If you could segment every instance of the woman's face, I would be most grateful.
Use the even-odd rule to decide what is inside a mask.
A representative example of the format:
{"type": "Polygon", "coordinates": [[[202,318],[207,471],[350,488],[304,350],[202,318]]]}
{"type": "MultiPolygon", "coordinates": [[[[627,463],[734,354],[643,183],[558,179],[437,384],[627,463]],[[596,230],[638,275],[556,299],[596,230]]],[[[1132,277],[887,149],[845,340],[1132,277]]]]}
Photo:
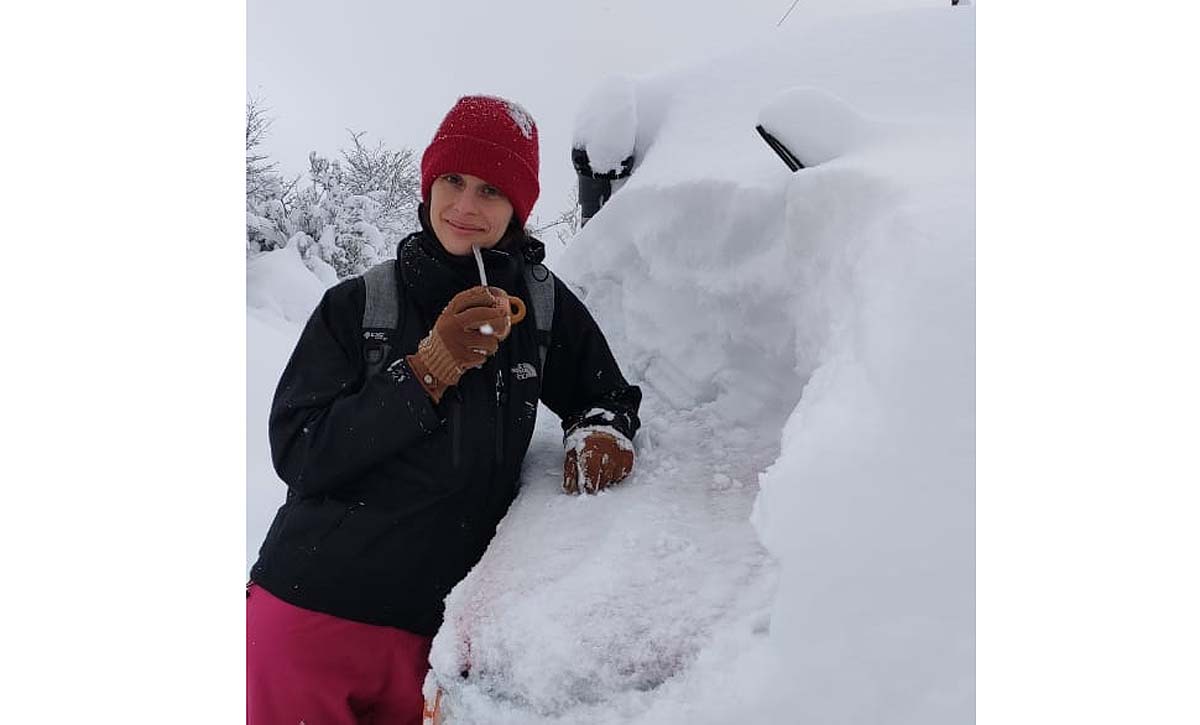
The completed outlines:
{"type": "Polygon", "coordinates": [[[502,238],[513,216],[513,206],[499,190],[482,179],[468,174],[448,173],[438,177],[432,184],[430,197],[430,218],[435,234],[448,253],[457,256],[471,255],[471,245],[477,245],[481,248],[491,248],[502,238]]]}

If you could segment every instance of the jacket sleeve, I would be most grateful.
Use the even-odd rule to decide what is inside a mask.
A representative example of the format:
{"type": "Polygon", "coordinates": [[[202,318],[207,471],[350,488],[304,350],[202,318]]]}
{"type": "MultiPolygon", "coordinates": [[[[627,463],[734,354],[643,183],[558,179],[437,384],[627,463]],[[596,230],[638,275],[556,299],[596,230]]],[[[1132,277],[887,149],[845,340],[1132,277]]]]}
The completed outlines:
{"type": "Polygon", "coordinates": [[[328,290],[307,323],[278,384],[269,417],[269,437],[275,471],[290,488],[302,495],[327,494],[351,482],[375,465],[429,435],[442,424],[429,398],[405,364],[384,370],[366,380],[360,337],[366,286],[360,278],[349,279],[328,290]]]}
{"type": "Polygon", "coordinates": [[[639,387],[627,383],[614,359],[604,335],[585,306],[563,282],[555,276],[555,311],[550,344],[546,359],[541,399],[561,419],[565,437],[580,426],[600,425],[614,428],[632,441],[640,424],[638,415],[642,394],[639,387]]]}

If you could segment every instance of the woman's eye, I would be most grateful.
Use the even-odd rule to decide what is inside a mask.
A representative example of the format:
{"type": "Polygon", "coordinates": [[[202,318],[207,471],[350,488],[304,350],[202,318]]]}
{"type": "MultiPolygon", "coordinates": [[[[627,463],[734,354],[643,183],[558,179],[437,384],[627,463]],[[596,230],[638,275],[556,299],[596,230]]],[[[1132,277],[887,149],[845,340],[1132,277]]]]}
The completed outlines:
{"type": "Polygon", "coordinates": [[[481,188],[481,192],[486,196],[492,197],[500,195],[500,191],[495,187],[487,185],[481,188]]]}
{"type": "Polygon", "coordinates": [[[448,174],[442,177],[442,178],[449,183],[457,187],[462,185],[463,181],[461,177],[455,174],[448,174]]]}

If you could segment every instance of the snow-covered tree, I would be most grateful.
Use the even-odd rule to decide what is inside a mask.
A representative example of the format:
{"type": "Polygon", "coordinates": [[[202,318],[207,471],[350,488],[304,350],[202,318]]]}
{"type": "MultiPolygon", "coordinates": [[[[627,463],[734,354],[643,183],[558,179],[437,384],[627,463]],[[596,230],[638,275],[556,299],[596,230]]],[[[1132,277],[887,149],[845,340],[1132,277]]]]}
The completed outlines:
{"type": "Polygon", "coordinates": [[[389,241],[396,235],[404,235],[416,228],[416,212],[419,202],[420,171],[414,152],[408,148],[393,150],[386,148],[381,140],[373,147],[367,147],[361,142],[365,132],[351,132],[352,148],[341,150],[345,172],[344,182],[352,193],[367,196],[376,201],[380,207],[376,217],[389,241]]]}
{"type": "Polygon", "coordinates": [[[260,148],[273,121],[267,114],[259,99],[248,97],[246,108],[245,146],[246,154],[246,193],[248,199],[261,199],[277,174],[275,170],[277,166],[260,148]]]}
{"type": "Polygon", "coordinates": [[[338,279],[360,273],[379,260],[394,257],[397,242],[416,227],[416,208],[419,202],[419,172],[411,149],[389,150],[381,142],[372,148],[362,144],[363,133],[351,132],[352,148],[341,150],[342,160],[331,160],[312,153],[309,160],[312,185],[300,195],[304,214],[295,219],[309,238],[299,240],[301,254],[306,258],[314,254],[335,269],[338,279]]]}
{"type": "Polygon", "coordinates": [[[252,254],[279,248],[286,244],[289,236],[282,221],[287,216],[286,203],[293,191],[297,180],[286,181],[277,171],[277,163],[271,160],[261,147],[273,120],[267,113],[260,100],[252,97],[247,99],[246,114],[246,201],[247,223],[247,253],[252,254]]]}
{"type": "Polygon", "coordinates": [[[353,193],[346,182],[346,174],[340,162],[319,156],[315,152],[310,155],[310,178],[312,183],[300,196],[300,206],[303,213],[294,217],[303,236],[296,239],[301,254],[306,260],[315,255],[333,268],[338,279],[360,273],[380,258],[383,249],[382,234],[376,225],[379,205],[368,196],[353,193]]]}
{"type": "Polygon", "coordinates": [[[369,147],[362,142],[364,132],[351,132],[351,146],[340,150],[341,158],[332,160],[314,153],[309,154],[309,187],[298,188],[298,178],[287,181],[276,170],[277,164],[261,151],[261,145],[272,120],[255,98],[247,102],[246,145],[247,253],[251,255],[294,245],[310,269],[327,283],[360,273],[381,259],[394,257],[398,241],[416,227],[416,209],[419,202],[419,169],[411,148],[389,149],[381,142],[369,147]]]}

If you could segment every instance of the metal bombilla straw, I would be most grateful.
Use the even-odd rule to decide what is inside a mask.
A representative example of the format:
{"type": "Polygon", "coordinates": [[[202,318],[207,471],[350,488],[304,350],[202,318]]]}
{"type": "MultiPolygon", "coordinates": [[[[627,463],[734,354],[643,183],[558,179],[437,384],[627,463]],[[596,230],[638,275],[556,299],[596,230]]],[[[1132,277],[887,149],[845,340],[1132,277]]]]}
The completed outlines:
{"type": "MultiPolygon", "coordinates": [[[[472,244],[472,250],[477,266],[481,284],[486,290],[489,286],[487,281],[486,272],[482,258],[480,246],[472,244]]],[[[490,324],[485,324],[480,327],[480,332],[485,335],[490,335],[494,334],[494,330],[490,324]]]]}
{"type": "MultiPolygon", "coordinates": [[[[514,305],[516,309],[510,308],[512,324],[516,324],[524,319],[526,312],[525,304],[522,300],[516,297],[510,296],[508,298],[510,305],[514,305]]],[[[476,262],[481,284],[491,295],[479,245],[472,244],[472,250],[476,262]]],[[[480,332],[486,335],[490,335],[494,334],[494,330],[490,325],[486,324],[480,327],[480,332]]]]}
{"type": "Polygon", "coordinates": [[[486,288],[488,287],[488,283],[486,273],[479,246],[473,244],[471,248],[476,262],[480,279],[481,285],[486,288]]]}

